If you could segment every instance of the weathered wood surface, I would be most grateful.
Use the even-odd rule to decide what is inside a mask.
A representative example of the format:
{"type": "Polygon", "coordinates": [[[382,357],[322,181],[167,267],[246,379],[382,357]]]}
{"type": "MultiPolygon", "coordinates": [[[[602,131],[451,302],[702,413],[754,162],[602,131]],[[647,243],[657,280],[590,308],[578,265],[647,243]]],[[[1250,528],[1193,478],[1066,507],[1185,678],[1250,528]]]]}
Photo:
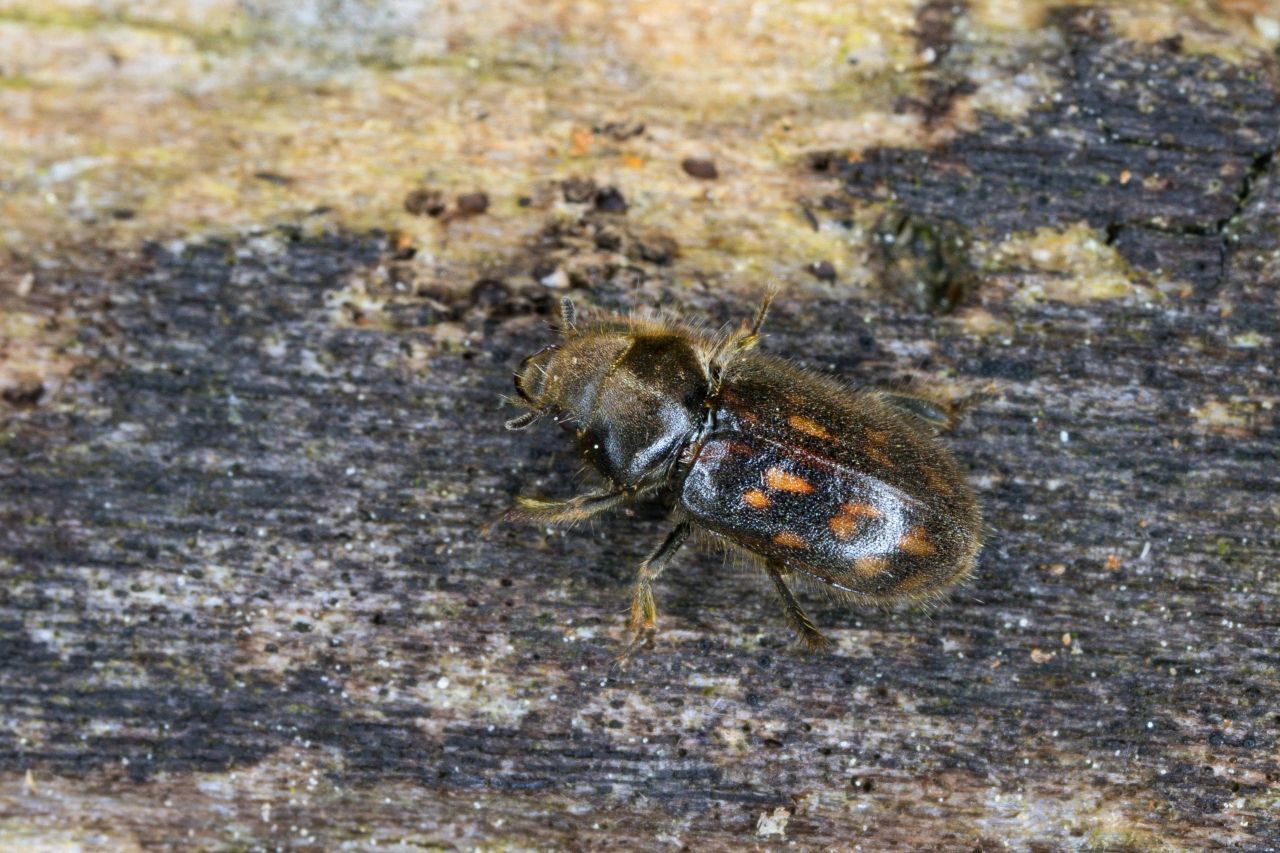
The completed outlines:
{"type": "MultiPolygon", "coordinates": [[[[492,524],[520,490],[568,495],[577,465],[558,430],[502,431],[512,365],[548,339],[544,323],[556,292],[533,280],[563,269],[579,302],[608,309],[659,303],[719,324],[747,316],[763,282],[705,275],[671,255],[672,236],[628,225],[630,213],[532,205],[533,236],[443,278],[409,257],[401,237],[266,227],[257,235],[86,256],[78,268],[12,257],[5,306],[75,327],[66,379],[7,393],[0,452],[0,843],[196,848],[739,846],[1109,848],[1280,848],[1280,579],[1278,575],[1280,274],[1279,92],[1272,60],[1230,60],[1122,38],[1098,11],[1060,10],[1005,59],[1050,81],[1043,104],[1016,120],[982,114],[926,147],[814,154],[789,167],[824,245],[866,240],[877,278],[818,280],[795,268],[770,320],[766,348],[863,383],[907,382],[952,395],[992,389],[948,440],[979,490],[992,531],[974,583],[933,612],[860,612],[808,598],[814,618],[838,643],[831,655],[798,654],[766,582],[709,554],[683,553],[658,585],[661,637],[623,672],[613,670],[632,567],[666,530],[662,507],[647,506],[568,532],[492,524]]],[[[915,102],[933,129],[951,120],[971,68],[953,14],[929,3],[919,26],[939,57],[915,102]]]]}

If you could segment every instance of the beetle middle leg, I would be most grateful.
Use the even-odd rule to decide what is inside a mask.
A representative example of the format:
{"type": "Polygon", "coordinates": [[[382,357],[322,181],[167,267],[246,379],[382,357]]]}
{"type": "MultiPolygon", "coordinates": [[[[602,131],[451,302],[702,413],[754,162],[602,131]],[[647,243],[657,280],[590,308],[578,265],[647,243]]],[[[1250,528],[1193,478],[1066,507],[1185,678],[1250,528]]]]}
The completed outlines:
{"type": "Polygon", "coordinates": [[[797,633],[798,637],[807,650],[815,652],[820,651],[830,646],[830,641],[818,631],[786,583],[785,575],[789,573],[785,566],[771,561],[767,566],[767,570],[782,601],[786,617],[797,633]]]}
{"type": "Polygon", "coordinates": [[[662,543],[641,563],[637,573],[628,622],[628,630],[636,634],[653,629],[656,623],[656,607],[653,596],[651,583],[659,576],[689,536],[692,526],[688,521],[680,523],[670,532],[662,543]]]}
{"type": "Polygon", "coordinates": [[[627,627],[628,632],[632,634],[632,638],[619,656],[614,661],[614,665],[619,668],[623,667],[633,652],[641,643],[652,635],[656,622],[656,607],[653,597],[651,582],[659,576],[689,536],[691,529],[690,522],[681,522],[671,531],[660,545],[640,564],[635,582],[627,627]]]}

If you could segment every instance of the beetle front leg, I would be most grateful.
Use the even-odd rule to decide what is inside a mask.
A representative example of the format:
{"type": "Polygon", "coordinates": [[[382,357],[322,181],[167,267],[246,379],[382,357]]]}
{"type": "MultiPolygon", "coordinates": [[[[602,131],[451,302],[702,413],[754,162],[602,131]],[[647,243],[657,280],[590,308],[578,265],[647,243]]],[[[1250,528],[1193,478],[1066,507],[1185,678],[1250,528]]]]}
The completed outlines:
{"type": "Polygon", "coordinates": [[[624,490],[590,492],[567,500],[553,500],[523,496],[516,499],[516,506],[508,511],[508,517],[551,524],[566,524],[584,520],[598,514],[615,508],[633,497],[633,493],[624,490]]]}
{"type": "Polygon", "coordinates": [[[830,646],[830,641],[819,632],[805,612],[784,579],[789,570],[777,563],[771,562],[767,566],[767,570],[782,601],[787,619],[796,631],[799,639],[808,651],[815,652],[822,651],[830,646]]]}

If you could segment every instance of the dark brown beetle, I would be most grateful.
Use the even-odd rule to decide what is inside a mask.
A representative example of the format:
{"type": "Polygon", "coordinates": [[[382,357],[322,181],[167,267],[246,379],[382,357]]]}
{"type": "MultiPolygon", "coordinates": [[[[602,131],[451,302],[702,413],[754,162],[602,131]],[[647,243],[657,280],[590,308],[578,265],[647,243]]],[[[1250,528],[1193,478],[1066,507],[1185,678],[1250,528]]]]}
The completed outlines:
{"type": "Polygon", "coordinates": [[[563,299],[559,342],[523,360],[515,378],[516,390],[530,411],[506,423],[509,429],[522,429],[548,413],[575,432],[579,454],[605,478],[606,487],[562,502],[521,496],[512,515],[551,524],[574,523],[644,495],[665,491],[676,495],[673,517],[677,525],[638,568],[628,626],[637,640],[655,628],[656,612],[651,585],[696,528],[762,562],[780,595],[787,617],[805,646],[816,651],[827,644],[791,591],[787,580],[800,577],[859,604],[932,600],[971,573],[984,529],[977,503],[953,459],[934,436],[950,418],[944,408],[926,399],[875,390],[859,390],[754,350],[771,298],[766,298],[749,329],[712,337],[683,325],[658,319],[612,318],[579,327],[571,300],[563,299]]]}

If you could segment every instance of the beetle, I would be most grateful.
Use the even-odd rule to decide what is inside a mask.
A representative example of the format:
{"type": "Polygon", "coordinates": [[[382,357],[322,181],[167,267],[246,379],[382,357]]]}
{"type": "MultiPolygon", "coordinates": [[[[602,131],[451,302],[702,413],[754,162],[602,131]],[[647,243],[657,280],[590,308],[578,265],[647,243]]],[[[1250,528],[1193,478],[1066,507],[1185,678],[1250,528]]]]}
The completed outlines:
{"type": "Polygon", "coordinates": [[[515,374],[515,389],[526,412],[506,422],[507,429],[523,429],[548,414],[574,434],[579,454],[604,480],[604,487],[562,501],[522,495],[511,511],[513,517],[550,524],[572,524],[645,496],[666,495],[672,502],[673,529],[639,565],[632,590],[628,627],[634,645],[655,630],[657,611],[651,586],[692,533],[698,532],[753,559],[768,573],[801,644],[814,652],[829,645],[792,593],[790,582],[798,578],[853,603],[869,605],[929,601],[970,576],[982,543],[983,524],[978,503],[954,460],[935,435],[952,417],[945,406],[924,398],[874,389],[857,389],[756,349],[773,293],[767,295],[749,325],[716,335],[664,317],[611,317],[579,326],[572,300],[562,300],[558,328],[560,340],[523,359],[515,374]]]}

